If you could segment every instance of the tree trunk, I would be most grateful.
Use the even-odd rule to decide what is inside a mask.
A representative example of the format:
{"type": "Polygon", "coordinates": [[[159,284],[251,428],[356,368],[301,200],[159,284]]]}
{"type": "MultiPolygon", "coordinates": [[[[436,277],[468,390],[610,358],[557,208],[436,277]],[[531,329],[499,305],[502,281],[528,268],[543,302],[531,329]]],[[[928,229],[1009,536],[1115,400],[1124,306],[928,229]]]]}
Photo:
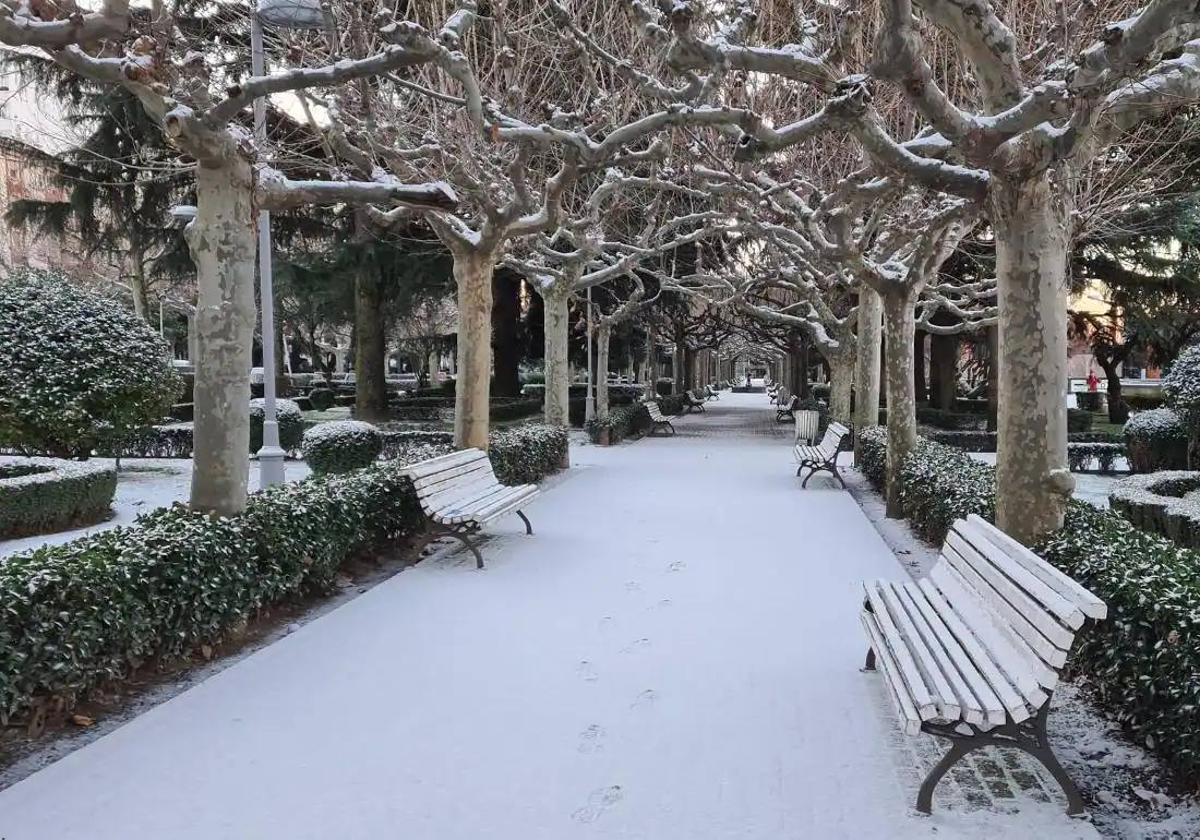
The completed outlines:
{"type": "Polygon", "coordinates": [[[994,325],[986,328],[986,335],[988,352],[987,381],[987,431],[992,432],[997,432],[998,426],[999,397],[999,327],[994,325]]]}
{"type": "Polygon", "coordinates": [[[493,291],[494,301],[492,313],[493,345],[495,363],[495,396],[516,397],[520,395],[520,363],[522,354],[520,340],[520,277],[509,270],[499,270],[493,275],[493,291]]]}
{"type": "Polygon", "coordinates": [[[197,348],[194,397],[193,468],[190,502],[193,509],[226,516],[240,512],[246,505],[249,462],[249,375],[256,312],[254,290],[257,212],[253,201],[253,175],[249,163],[239,155],[222,167],[200,165],[196,170],[198,214],[187,230],[187,241],[196,266],[198,295],[196,316],[197,348]]]}
{"type": "MultiPolygon", "coordinates": [[[[918,402],[928,401],[931,397],[926,376],[926,333],[918,331],[915,338],[914,347],[914,369],[915,397],[918,402]]],[[[931,359],[930,372],[930,379],[934,373],[931,359]]]]}
{"type": "Polygon", "coordinates": [[[878,424],[878,414],[880,395],[881,323],[882,303],[877,293],[863,285],[859,294],[856,370],[854,376],[855,398],[854,422],[855,432],[855,459],[857,464],[861,453],[858,441],[858,432],[878,424]]]}
{"type": "Polygon", "coordinates": [[[673,389],[672,392],[676,394],[681,393],[688,387],[685,382],[686,370],[686,347],[682,341],[676,341],[672,362],[673,389]]]}
{"type": "Polygon", "coordinates": [[[596,365],[597,373],[595,397],[595,417],[600,420],[606,420],[609,415],[609,398],[607,376],[609,361],[611,337],[611,326],[601,324],[596,331],[596,365]]]}
{"type": "Polygon", "coordinates": [[[1123,403],[1121,378],[1118,372],[1120,361],[1114,361],[1107,365],[1100,361],[1102,368],[1106,375],[1107,389],[1107,410],[1109,421],[1113,423],[1124,423],[1128,418],[1128,413],[1123,403]]]}
{"type": "Polygon", "coordinates": [[[959,345],[957,336],[949,335],[933,335],[931,339],[931,385],[931,403],[936,408],[947,411],[952,410],[957,393],[957,368],[959,345]]]}
{"type": "Polygon", "coordinates": [[[458,323],[457,344],[457,370],[454,433],[455,447],[488,450],[490,381],[492,364],[491,352],[492,276],[495,254],[461,248],[453,253],[453,270],[457,285],[458,323]]]}
{"type": "Polygon", "coordinates": [[[917,442],[915,388],[912,374],[915,327],[914,298],[907,291],[883,297],[883,310],[887,348],[886,358],[887,418],[887,466],[886,515],[890,518],[903,518],[900,472],[904,461],[917,442]]]}
{"type": "Polygon", "coordinates": [[[130,288],[135,314],[144,321],[150,322],[150,317],[147,284],[144,261],[140,250],[135,250],[131,256],[133,264],[133,273],[130,279],[130,288]]]}
{"type": "Polygon", "coordinates": [[[990,218],[996,231],[996,265],[999,305],[999,399],[997,481],[997,526],[1028,546],[1062,525],[1066,504],[1075,484],[1067,466],[1066,364],[1067,352],[1067,287],[1065,272],[1070,221],[1069,192],[1052,183],[1047,175],[1036,180],[1017,184],[999,180],[992,189],[990,218]]]}
{"type": "Polygon", "coordinates": [[[355,417],[365,421],[381,421],[387,419],[387,401],[385,371],[386,335],[383,312],[384,302],[379,273],[374,265],[366,263],[359,266],[355,278],[355,417]]]}
{"type": "Polygon", "coordinates": [[[544,421],[549,425],[565,427],[569,425],[569,389],[571,376],[568,358],[569,346],[569,286],[557,285],[545,290],[543,294],[544,332],[544,376],[545,382],[544,405],[544,421]]]}
{"type": "Polygon", "coordinates": [[[833,419],[848,425],[852,423],[851,412],[851,400],[855,362],[855,356],[851,353],[847,352],[829,356],[828,361],[831,371],[830,394],[830,410],[833,419]]]}

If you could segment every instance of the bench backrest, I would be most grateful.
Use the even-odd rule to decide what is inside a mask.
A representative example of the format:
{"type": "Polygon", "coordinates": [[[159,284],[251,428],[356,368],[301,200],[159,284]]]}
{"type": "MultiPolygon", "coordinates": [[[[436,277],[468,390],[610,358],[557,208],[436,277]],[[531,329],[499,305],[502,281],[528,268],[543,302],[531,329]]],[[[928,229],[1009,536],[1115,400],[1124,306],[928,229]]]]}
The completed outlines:
{"type": "Polygon", "coordinates": [[[487,453],[477,449],[465,449],[406,466],[401,470],[401,474],[407,476],[412,482],[423,509],[427,512],[440,509],[453,497],[466,494],[499,484],[487,453]]]}
{"type": "Polygon", "coordinates": [[[794,443],[802,438],[811,443],[816,437],[820,422],[820,412],[813,410],[800,410],[795,412],[795,432],[794,443]]]}
{"type": "Polygon", "coordinates": [[[977,515],[956,521],[948,534],[940,558],[928,577],[954,612],[990,654],[1014,688],[1032,700],[1030,680],[1048,690],[1053,690],[1075,636],[1087,618],[1102,619],[1108,614],[1104,602],[1025,547],[977,515]]]}
{"type": "Polygon", "coordinates": [[[849,432],[848,428],[842,424],[836,421],[829,424],[823,437],[819,445],[820,449],[828,451],[839,451],[843,440],[849,432]]]}
{"type": "Polygon", "coordinates": [[[647,411],[651,419],[656,422],[662,422],[666,419],[662,413],[658,402],[654,401],[649,401],[645,403],[647,411]]]}

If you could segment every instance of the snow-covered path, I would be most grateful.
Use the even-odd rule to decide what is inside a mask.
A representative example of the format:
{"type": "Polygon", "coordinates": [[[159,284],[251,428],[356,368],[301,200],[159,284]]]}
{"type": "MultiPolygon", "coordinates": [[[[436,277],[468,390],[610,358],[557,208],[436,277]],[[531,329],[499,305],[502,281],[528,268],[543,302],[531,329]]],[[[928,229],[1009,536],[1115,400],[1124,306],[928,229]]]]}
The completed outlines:
{"type": "Polygon", "coordinates": [[[10,840],[306,840],[568,840],[572,838],[643,838],[653,840],[1094,837],[1092,826],[1062,816],[1059,804],[1020,799],[1014,812],[970,811],[947,782],[947,806],[925,819],[910,809],[921,774],[898,732],[878,676],[859,673],[865,647],[857,615],[860,578],[904,574],[851,497],[818,478],[799,491],[785,435],[770,423],[765,395],[726,395],[703,416],[682,419],[679,436],[610,448],[577,447],[572,469],[529,510],[536,534],[526,538],[518,520],[500,522],[484,552],[490,567],[479,574],[466,552],[442,552],[0,794],[0,836],[10,840]]]}

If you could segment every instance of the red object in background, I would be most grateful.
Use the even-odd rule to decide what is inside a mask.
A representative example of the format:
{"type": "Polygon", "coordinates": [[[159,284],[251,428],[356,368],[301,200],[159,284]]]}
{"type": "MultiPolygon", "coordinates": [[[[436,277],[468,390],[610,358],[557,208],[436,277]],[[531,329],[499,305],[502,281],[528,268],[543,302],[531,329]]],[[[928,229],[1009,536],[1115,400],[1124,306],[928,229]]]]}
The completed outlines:
{"type": "Polygon", "coordinates": [[[1098,390],[1099,380],[1094,371],[1089,371],[1087,379],[1087,387],[1089,392],[1095,392],[1098,390]]]}

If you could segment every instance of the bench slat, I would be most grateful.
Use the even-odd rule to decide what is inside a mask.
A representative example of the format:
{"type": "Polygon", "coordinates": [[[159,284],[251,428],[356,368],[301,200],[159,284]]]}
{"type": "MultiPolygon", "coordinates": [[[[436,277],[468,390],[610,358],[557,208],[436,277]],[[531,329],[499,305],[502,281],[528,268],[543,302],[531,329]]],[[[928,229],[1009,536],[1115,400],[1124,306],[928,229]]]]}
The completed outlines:
{"type": "Polygon", "coordinates": [[[1009,621],[1031,647],[1048,663],[1060,668],[1065,663],[1066,653],[1073,643],[1075,634],[1057,622],[1053,616],[976,551],[974,545],[967,543],[953,530],[947,537],[944,553],[948,560],[987,598],[989,603],[1009,621]]]}
{"type": "Polygon", "coordinates": [[[968,516],[968,522],[980,530],[991,542],[999,547],[1010,557],[1074,604],[1088,617],[1099,620],[1107,617],[1107,604],[1073,579],[1039,557],[1027,548],[976,514],[968,516]]]}
{"type": "Polygon", "coordinates": [[[1043,611],[1051,613],[1062,623],[1073,630],[1080,629],[1086,617],[1076,604],[1064,597],[994,544],[979,527],[963,521],[955,523],[954,530],[960,534],[993,565],[1042,605],[1043,611]]]}
{"type": "Polygon", "coordinates": [[[874,585],[864,585],[865,593],[874,615],[876,626],[897,665],[896,675],[903,679],[920,720],[932,720],[938,716],[938,709],[933,696],[902,635],[895,625],[879,590],[881,583],[877,581],[874,585]]]}
{"type": "Polygon", "coordinates": [[[1005,721],[1005,709],[983,676],[974,665],[954,635],[942,620],[916,583],[908,582],[897,587],[904,601],[911,607],[915,607],[915,613],[910,608],[910,614],[920,616],[929,635],[930,646],[943,664],[943,672],[953,686],[963,712],[963,720],[976,725],[997,725],[1005,721]]]}
{"type": "Polygon", "coordinates": [[[536,487],[521,493],[515,494],[507,499],[503,504],[494,505],[483,511],[479,511],[472,515],[473,520],[483,523],[499,518],[524,506],[540,494],[536,487]]]}
{"type": "Polygon", "coordinates": [[[443,499],[436,507],[436,514],[443,518],[451,518],[509,490],[507,486],[496,483],[475,486],[465,493],[443,499]]]}
{"type": "Polygon", "coordinates": [[[947,563],[938,563],[932,571],[930,577],[954,608],[956,614],[979,641],[992,661],[1003,676],[1029,706],[1036,709],[1048,698],[1041,687],[1048,674],[1051,679],[1057,678],[1017,636],[995,614],[965,582],[959,573],[947,563]]]}
{"type": "Polygon", "coordinates": [[[402,469],[401,473],[411,478],[421,478],[483,457],[488,457],[479,449],[467,449],[450,453],[410,465],[402,469]]]}
{"type": "Polygon", "coordinates": [[[911,698],[907,694],[903,681],[895,677],[896,665],[877,628],[877,622],[872,614],[864,609],[859,616],[869,637],[871,646],[876,654],[876,663],[883,676],[888,689],[888,693],[897,712],[901,730],[907,735],[915,735],[920,732],[922,721],[911,698]]]}
{"type": "Polygon", "coordinates": [[[1030,711],[1004,675],[1000,672],[980,641],[949,604],[930,578],[924,578],[918,582],[928,601],[951,631],[1000,702],[1004,709],[1015,722],[1020,722],[1030,717],[1030,711]]]}
{"type": "Polygon", "coordinates": [[[508,487],[501,485],[502,490],[490,494],[485,497],[442,511],[442,515],[456,522],[473,521],[483,521],[513,502],[526,498],[528,494],[526,487],[508,487]]]}
{"type": "Polygon", "coordinates": [[[886,581],[877,581],[877,586],[896,626],[912,651],[915,662],[922,672],[926,684],[933,690],[939,718],[945,720],[958,720],[963,711],[955,693],[949,684],[936,654],[930,647],[930,641],[934,646],[938,644],[936,639],[928,639],[922,633],[892,584],[886,581]]]}
{"type": "Polygon", "coordinates": [[[428,510],[442,511],[462,501],[479,498],[487,493],[503,487],[496,481],[494,476],[482,474],[470,481],[447,486],[438,492],[422,499],[422,505],[428,510]]]}
{"type": "Polygon", "coordinates": [[[479,459],[463,464],[413,480],[414,489],[428,492],[430,488],[453,481],[463,476],[482,471],[491,471],[490,459],[479,459]]]}

